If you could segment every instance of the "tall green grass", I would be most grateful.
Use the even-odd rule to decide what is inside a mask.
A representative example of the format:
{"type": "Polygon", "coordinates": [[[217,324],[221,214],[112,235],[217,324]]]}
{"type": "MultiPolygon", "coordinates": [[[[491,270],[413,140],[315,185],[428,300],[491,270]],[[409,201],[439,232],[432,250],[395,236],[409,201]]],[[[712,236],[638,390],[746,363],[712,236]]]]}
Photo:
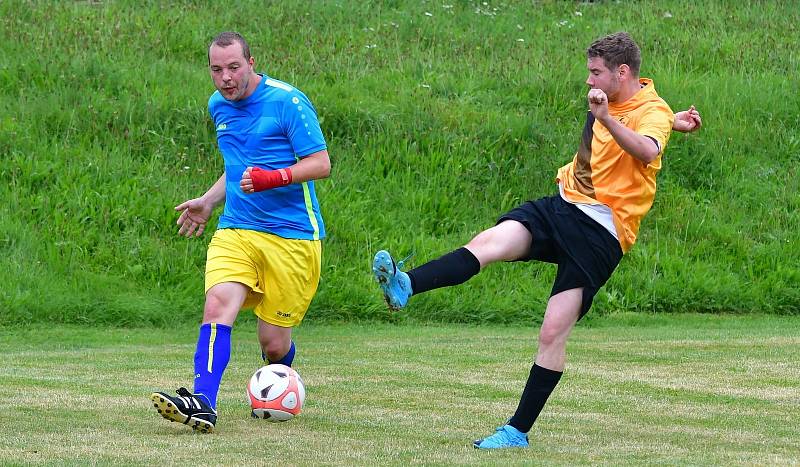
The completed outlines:
{"type": "Polygon", "coordinates": [[[555,270],[547,264],[494,265],[467,285],[420,296],[402,317],[386,313],[367,266],[376,249],[387,248],[417,265],[461,245],[519,202],[554,193],[554,171],[573,157],[585,113],[585,47],[596,37],[622,29],[629,31],[643,47],[642,75],[654,78],[659,92],[676,111],[695,103],[703,114],[705,127],[699,134],[673,136],[666,152],[654,208],[643,223],[639,240],[595,302],[595,313],[619,310],[796,313],[800,308],[798,163],[800,159],[797,32],[800,15],[794,2],[562,2],[402,1],[238,2],[236,8],[213,2],[34,2],[15,0],[0,2],[0,304],[5,323],[49,321],[107,324],[166,323],[197,318],[201,305],[205,245],[210,237],[188,240],[176,236],[174,205],[204,192],[223,170],[205,106],[213,87],[205,67],[207,42],[220,30],[237,29],[250,40],[259,70],[299,86],[315,102],[334,164],[332,177],[317,184],[328,229],[321,286],[308,320],[370,319],[487,322],[528,322],[541,314],[555,270]]]}

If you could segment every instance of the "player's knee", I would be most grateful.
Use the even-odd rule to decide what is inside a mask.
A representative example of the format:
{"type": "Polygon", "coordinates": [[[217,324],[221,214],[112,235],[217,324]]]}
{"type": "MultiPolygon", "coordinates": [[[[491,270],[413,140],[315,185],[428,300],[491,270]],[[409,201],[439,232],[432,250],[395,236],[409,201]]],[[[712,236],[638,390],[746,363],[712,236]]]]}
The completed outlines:
{"type": "Polygon", "coordinates": [[[482,266],[492,262],[516,260],[523,256],[529,248],[531,240],[530,234],[522,224],[512,221],[507,221],[482,232],[475,236],[466,246],[479,260],[482,266]]]}
{"type": "Polygon", "coordinates": [[[262,351],[266,355],[268,360],[272,362],[276,362],[282,359],[286,355],[289,350],[289,346],[282,342],[278,341],[270,341],[268,342],[261,342],[262,351]]]}
{"type": "Polygon", "coordinates": [[[564,345],[566,340],[566,332],[559,326],[549,325],[546,323],[542,325],[539,334],[539,345],[542,346],[550,347],[558,345],[564,345]]]}
{"type": "Polygon", "coordinates": [[[467,243],[466,248],[469,250],[478,258],[482,265],[485,265],[486,263],[496,261],[496,257],[501,254],[503,248],[499,238],[491,229],[479,233],[471,241],[467,243]]]}
{"type": "Polygon", "coordinates": [[[237,310],[231,310],[230,300],[227,300],[218,294],[210,293],[206,297],[203,318],[204,322],[225,322],[229,320],[232,313],[234,317],[237,310]]]}
{"type": "Polygon", "coordinates": [[[465,246],[468,250],[477,256],[481,251],[484,244],[483,243],[481,238],[481,234],[479,234],[469,241],[465,246]]]}

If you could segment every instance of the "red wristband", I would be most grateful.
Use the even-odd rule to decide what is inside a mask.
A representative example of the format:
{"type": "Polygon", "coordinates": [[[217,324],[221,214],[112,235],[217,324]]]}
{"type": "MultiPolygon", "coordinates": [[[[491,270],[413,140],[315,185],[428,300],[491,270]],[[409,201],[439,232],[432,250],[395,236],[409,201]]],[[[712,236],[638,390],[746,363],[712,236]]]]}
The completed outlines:
{"type": "Polygon", "coordinates": [[[284,168],[276,170],[265,170],[255,167],[249,172],[253,183],[254,191],[257,192],[288,185],[292,182],[292,174],[290,168],[284,168]]]}

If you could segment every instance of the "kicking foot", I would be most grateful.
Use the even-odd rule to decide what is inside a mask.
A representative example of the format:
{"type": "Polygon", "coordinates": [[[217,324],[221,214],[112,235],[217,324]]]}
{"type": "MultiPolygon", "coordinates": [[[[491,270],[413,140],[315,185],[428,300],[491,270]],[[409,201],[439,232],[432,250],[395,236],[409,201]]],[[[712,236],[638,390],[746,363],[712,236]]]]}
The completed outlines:
{"type": "Polygon", "coordinates": [[[383,292],[386,303],[392,310],[398,310],[404,307],[407,303],[409,298],[412,294],[411,282],[408,274],[400,270],[403,265],[403,261],[396,263],[387,251],[381,250],[374,257],[372,269],[375,278],[383,292]]]}

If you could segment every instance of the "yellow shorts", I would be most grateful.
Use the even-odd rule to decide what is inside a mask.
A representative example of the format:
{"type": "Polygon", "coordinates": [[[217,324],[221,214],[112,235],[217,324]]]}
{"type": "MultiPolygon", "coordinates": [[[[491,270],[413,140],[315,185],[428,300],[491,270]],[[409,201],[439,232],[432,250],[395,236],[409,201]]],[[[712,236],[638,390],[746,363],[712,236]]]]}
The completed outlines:
{"type": "Polygon", "coordinates": [[[250,291],[243,305],[243,309],[253,308],[256,315],[265,322],[282,327],[294,327],[301,322],[318,287],[321,267],[321,242],[317,240],[306,240],[288,239],[262,232],[238,229],[221,229],[216,231],[208,247],[205,280],[205,291],[220,283],[237,282],[249,287],[250,291]]]}

